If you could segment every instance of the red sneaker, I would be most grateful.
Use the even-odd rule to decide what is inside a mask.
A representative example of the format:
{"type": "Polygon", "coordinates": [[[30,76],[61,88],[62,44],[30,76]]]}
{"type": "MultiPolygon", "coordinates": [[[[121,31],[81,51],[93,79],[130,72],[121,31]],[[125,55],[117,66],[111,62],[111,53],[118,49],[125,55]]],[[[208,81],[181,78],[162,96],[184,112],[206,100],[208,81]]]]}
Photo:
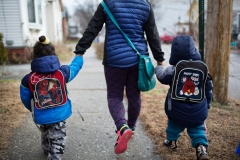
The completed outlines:
{"type": "Polygon", "coordinates": [[[117,134],[118,136],[117,141],[115,145],[115,152],[116,154],[120,154],[126,151],[128,146],[128,142],[132,136],[133,134],[132,130],[130,129],[129,128],[127,125],[123,125],[123,126],[118,132],[117,130],[117,134]]]}

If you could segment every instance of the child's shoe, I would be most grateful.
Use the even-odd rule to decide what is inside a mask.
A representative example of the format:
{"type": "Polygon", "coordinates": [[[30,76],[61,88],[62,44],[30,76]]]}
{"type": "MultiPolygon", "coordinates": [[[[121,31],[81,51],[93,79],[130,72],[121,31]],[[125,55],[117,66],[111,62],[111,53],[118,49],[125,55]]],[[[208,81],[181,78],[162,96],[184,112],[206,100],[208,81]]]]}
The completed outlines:
{"type": "Polygon", "coordinates": [[[163,143],[164,145],[174,150],[176,150],[178,146],[177,144],[177,140],[171,141],[170,141],[166,139],[165,139],[163,143]]]}
{"type": "Polygon", "coordinates": [[[240,143],[239,143],[237,148],[235,150],[239,157],[240,155],[240,143]]]}
{"type": "Polygon", "coordinates": [[[133,134],[131,129],[128,129],[130,128],[126,125],[123,125],[121,129],[118,132],[117,130],[117,134],[118,136],[117,141],[115,145],[115,152],[116,154],[120,154],[126,151],[128,146],[128,142],[132,136],[132,134],[133,134]]]}
{"type": "Polygon", "coordinates": [[[209,160],[209,158],[207,152],[207,147],[201,144],[197,146],[196,149],[197,160],[209,160]]]}
{"type": "Polygon", "coordinates": [[[45,154],[47,156],[49,152],[48,150],[43,149],[44,156],[45,154]]]}

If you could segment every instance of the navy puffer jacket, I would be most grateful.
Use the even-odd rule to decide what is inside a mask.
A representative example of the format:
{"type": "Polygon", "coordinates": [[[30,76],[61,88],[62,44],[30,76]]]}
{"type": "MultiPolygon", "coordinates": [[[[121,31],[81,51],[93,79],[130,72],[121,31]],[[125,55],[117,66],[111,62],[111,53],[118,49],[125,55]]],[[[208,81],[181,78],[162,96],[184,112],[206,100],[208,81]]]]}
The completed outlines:
{"type": "MultiPolygon", "coordinates": [[[[164,54],[162,51],[159,36],[154,17],[154,14],[150,4],[147,0],[104,0],[116,20],[123,31],[133,43],[134,45],[141,54],[148,54],[148,43],[153,55],[153,56],[156,61],[160,62],[164,61],[164,54]]],[[[138,64],[138,56],[128,43],[122,34],[119,30],[114,24],[104,10],[101,4],[99,5],[82,37],[77,44],[74,52],[77,54],[84,54],[87,49],[91,46],[92,42],[101,30],[105,22],[106,30],[104,48],[103,65],[115,67],[120,68],[126,68],[131,67],[138,64]]]]}
{"type": "MultiPolygon", "coordinates": [[[[179,125],[185,127],[196,127],[203,124],[206,119],[208,115],[208,109],[210,108],[210,104],[212,97],[212,86],[213,88],[212,82],[210,74],[207,79],[205,90],[205,97],[203,101],[199,103],[179,101],[177,100],[171,99],[170,94],[171,90],[170,88],[165,103],[165,111],[169,119],[179,125]],[[169,107],[172,107],[172,110],[169,110],[169,107]]],[[[187,60],[191,59],[194,61],[201,60],[200,54],[196,48],[193,40],[191,36],[178,36],[172,41],[171,55],[169,61],[171,65],[165,69],[163,66],[156,66],[155,70],[158,80],[163,84],[169,85],[171,89],[172,88],[173,77],[175,69],[175,65],[181,60],[187,60]]]]}
{"type": "MultiPolygon", "coordinates": [[[[148,54],[147,43],[144,37],[144,33],[143,26],[146,21],[147,21],[149,14],[150,9],[150,5],[146,1],[142,0],[130,0],[126,1],[118,0],[108,0],[107,5],[114,16],[120,27],[123,31],[131,40],[135,46],[141,54],[148,54]]],[[[117,27],[113,24],[109,16],[106,16],[106,30],[107,28],[106,37],[106,49],[107,55],[108,65],[116,67],[122,66],[127,67],[135,66],[138,62],[138,57],[135,51],[133,50],[117,27]]]]}

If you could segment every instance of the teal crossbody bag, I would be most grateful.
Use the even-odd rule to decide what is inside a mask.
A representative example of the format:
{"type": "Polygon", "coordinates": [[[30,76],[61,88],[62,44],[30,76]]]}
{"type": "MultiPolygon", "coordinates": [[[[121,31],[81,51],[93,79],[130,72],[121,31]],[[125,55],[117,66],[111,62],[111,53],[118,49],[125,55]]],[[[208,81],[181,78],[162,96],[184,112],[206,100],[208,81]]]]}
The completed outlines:
{"type": "Polygon", "coordinates": [[[156,84],[156,80],[155,76],[154,67],[152,63],[151,58],[147,55],[141,55],[136,48],[132,42],[128,37],[122,30],[118,24],[114,17],[108,8],[104,1],[102,1],[101,4],[108,15],[109,17],[116,26],[120,31],[123,35],[129,44],[138,55],[139,56],[139,60],[138,69],[139,69],[138,74],[138,87],[140,91],[144,91],[143,92],[152,90],[155,86],[156,84]]]}

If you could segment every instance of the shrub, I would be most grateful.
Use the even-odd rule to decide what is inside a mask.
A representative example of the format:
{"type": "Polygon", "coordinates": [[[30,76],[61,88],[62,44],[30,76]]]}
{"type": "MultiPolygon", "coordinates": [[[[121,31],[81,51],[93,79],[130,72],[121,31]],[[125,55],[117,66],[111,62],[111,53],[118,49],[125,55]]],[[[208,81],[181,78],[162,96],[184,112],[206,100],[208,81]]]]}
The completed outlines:
{"type": "Polygon", "coordinates": [[[4,65],[7,61],[8,60],[7,53],[7,52],[4,46],[3,41],[3,35],[4,34],[0,33],[0,65],[4,65]]]}

